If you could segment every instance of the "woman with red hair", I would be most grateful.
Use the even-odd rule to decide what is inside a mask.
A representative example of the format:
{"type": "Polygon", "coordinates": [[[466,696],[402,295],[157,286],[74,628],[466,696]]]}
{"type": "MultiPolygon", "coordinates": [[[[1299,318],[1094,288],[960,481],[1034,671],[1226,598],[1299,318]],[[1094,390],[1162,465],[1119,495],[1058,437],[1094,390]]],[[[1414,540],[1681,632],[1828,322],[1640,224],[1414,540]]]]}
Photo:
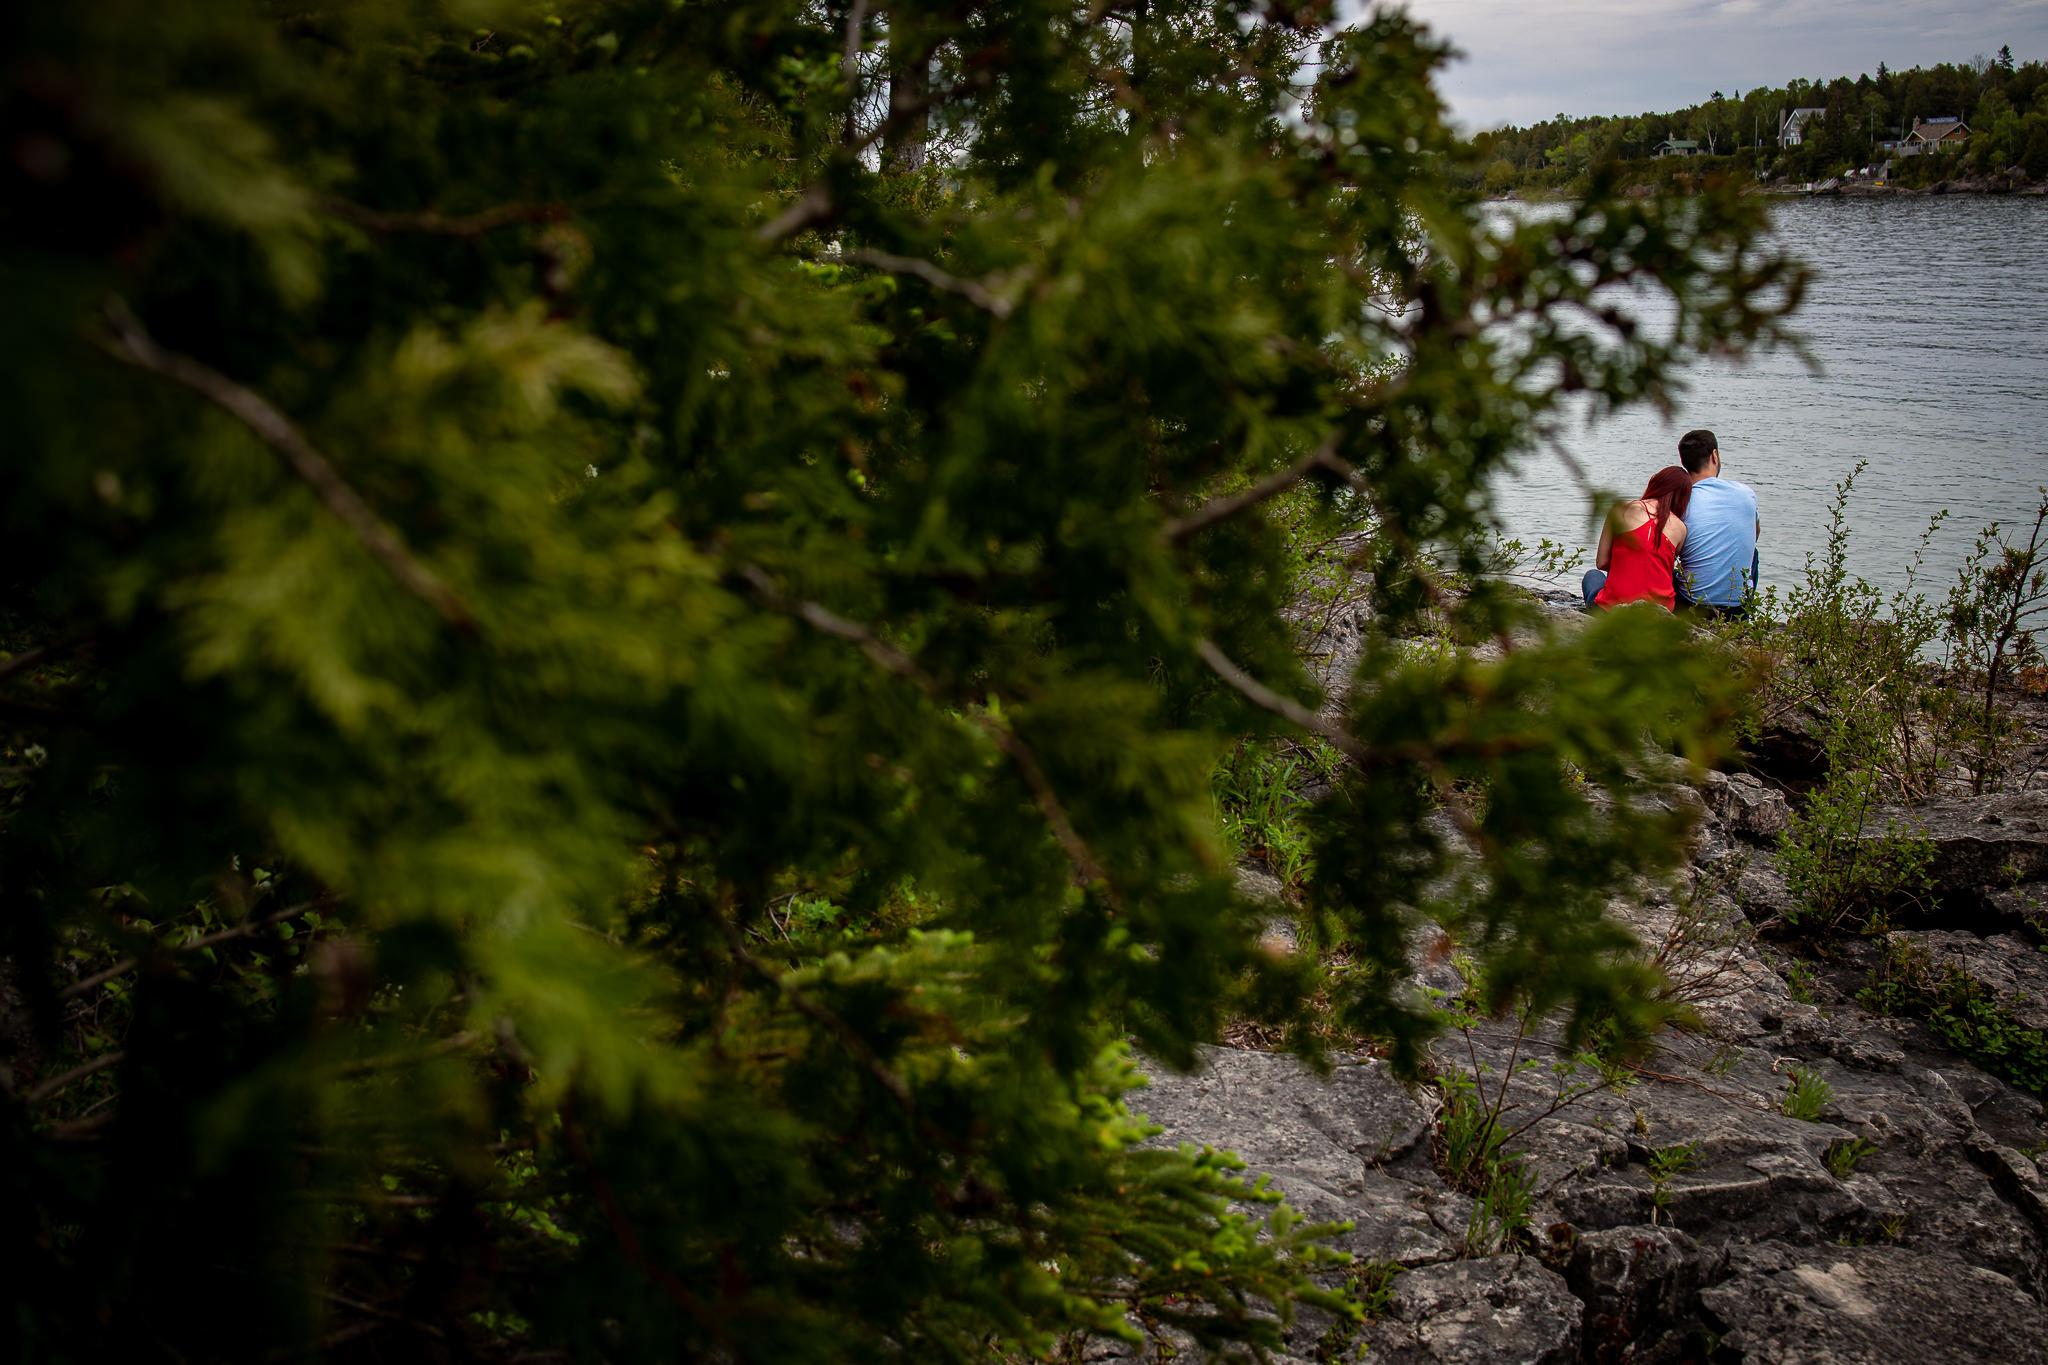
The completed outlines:
{"type": "Polygon", "coordinates": [[[1606,609],[1634,601],[1654,601],[1669,611],[1675,607],[1674,565],[1687,533],[1683,518],[1692,494],[1693,477],[1681,466],[1663,468],[1652,478],[1640,498],[1618,504],[1605,520],[1596,553],[1596,568],[1587,573],[1581,588],[1588,606],[1606,609]]]}

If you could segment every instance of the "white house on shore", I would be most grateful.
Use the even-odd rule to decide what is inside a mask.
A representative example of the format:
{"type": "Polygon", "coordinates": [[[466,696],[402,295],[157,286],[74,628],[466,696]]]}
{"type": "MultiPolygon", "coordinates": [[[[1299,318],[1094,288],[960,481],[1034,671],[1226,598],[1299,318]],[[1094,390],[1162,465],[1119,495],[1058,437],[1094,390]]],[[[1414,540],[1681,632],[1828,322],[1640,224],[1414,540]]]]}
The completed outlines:
{"type": "Polygon", "coordinates": [[[1784,116],[1780,126],[1779,139],[1781,147],[1796,146],[1802,144],[1806,125],[1817,119],[1825,119],[1826,111],[1824,107],[1796,108],[1784,116]]]}

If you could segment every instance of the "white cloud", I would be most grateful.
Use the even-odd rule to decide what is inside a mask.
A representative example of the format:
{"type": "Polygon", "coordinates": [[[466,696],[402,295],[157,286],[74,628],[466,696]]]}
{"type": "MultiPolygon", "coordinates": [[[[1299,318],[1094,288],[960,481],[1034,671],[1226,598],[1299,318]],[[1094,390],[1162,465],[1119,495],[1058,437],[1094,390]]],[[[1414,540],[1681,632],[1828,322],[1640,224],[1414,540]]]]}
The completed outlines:
{"type": "Polygon", "coordinates": [[[2048,0],[1965,0],[1947,9],[1918,0],[1497,0],[1410,0],[1406,8],[1468,54],[1441,78],[1457,120],[1473,128],[1535,121],[1557,114],[1627,114],[1684,107],[1721,92],[1874,71],[1881,60],[1894,67],[1961,61],[2009,43],[2017,60],[2048,59],[2048,0]]]}

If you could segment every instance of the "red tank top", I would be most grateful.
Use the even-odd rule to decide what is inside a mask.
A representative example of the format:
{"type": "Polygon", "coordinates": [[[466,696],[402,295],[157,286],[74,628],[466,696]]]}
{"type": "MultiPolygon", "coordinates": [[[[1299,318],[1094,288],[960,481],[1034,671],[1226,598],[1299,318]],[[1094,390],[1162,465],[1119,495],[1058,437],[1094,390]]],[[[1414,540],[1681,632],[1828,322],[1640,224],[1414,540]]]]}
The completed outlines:
{"type": "Polygon", "coordinates": [[[1675,608],[1674,565],[1678,549],[1655,524],[1654,516],[1637,528],[1617,535],[1612,541],[1609,578],[1594,600],[1605,609],[1640,600],[1654,600],[1668,610],[1675,608]]]}

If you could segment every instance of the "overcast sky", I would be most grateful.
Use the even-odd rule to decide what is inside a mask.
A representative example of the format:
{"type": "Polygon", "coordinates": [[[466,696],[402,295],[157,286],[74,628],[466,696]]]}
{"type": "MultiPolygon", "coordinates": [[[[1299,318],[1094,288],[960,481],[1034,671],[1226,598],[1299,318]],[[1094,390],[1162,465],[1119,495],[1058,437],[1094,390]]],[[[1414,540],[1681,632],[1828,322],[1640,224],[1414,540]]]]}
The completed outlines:
{"type": "Polygon", "coordinates": [[[1577,115],[1666,111],[1697,103],[1717,89],[1727,94],[1757,86],[1875,71],[1880,60],[1895,68],[1960,61],[2010,45],[2016,60],[2048,59],[2048,0],[1628,0],[1408,0],[1407,8],[1467,54],[1441,80],[1457,120],[1469,128],[1532,123],[1562,112],[1577,115]]]}

